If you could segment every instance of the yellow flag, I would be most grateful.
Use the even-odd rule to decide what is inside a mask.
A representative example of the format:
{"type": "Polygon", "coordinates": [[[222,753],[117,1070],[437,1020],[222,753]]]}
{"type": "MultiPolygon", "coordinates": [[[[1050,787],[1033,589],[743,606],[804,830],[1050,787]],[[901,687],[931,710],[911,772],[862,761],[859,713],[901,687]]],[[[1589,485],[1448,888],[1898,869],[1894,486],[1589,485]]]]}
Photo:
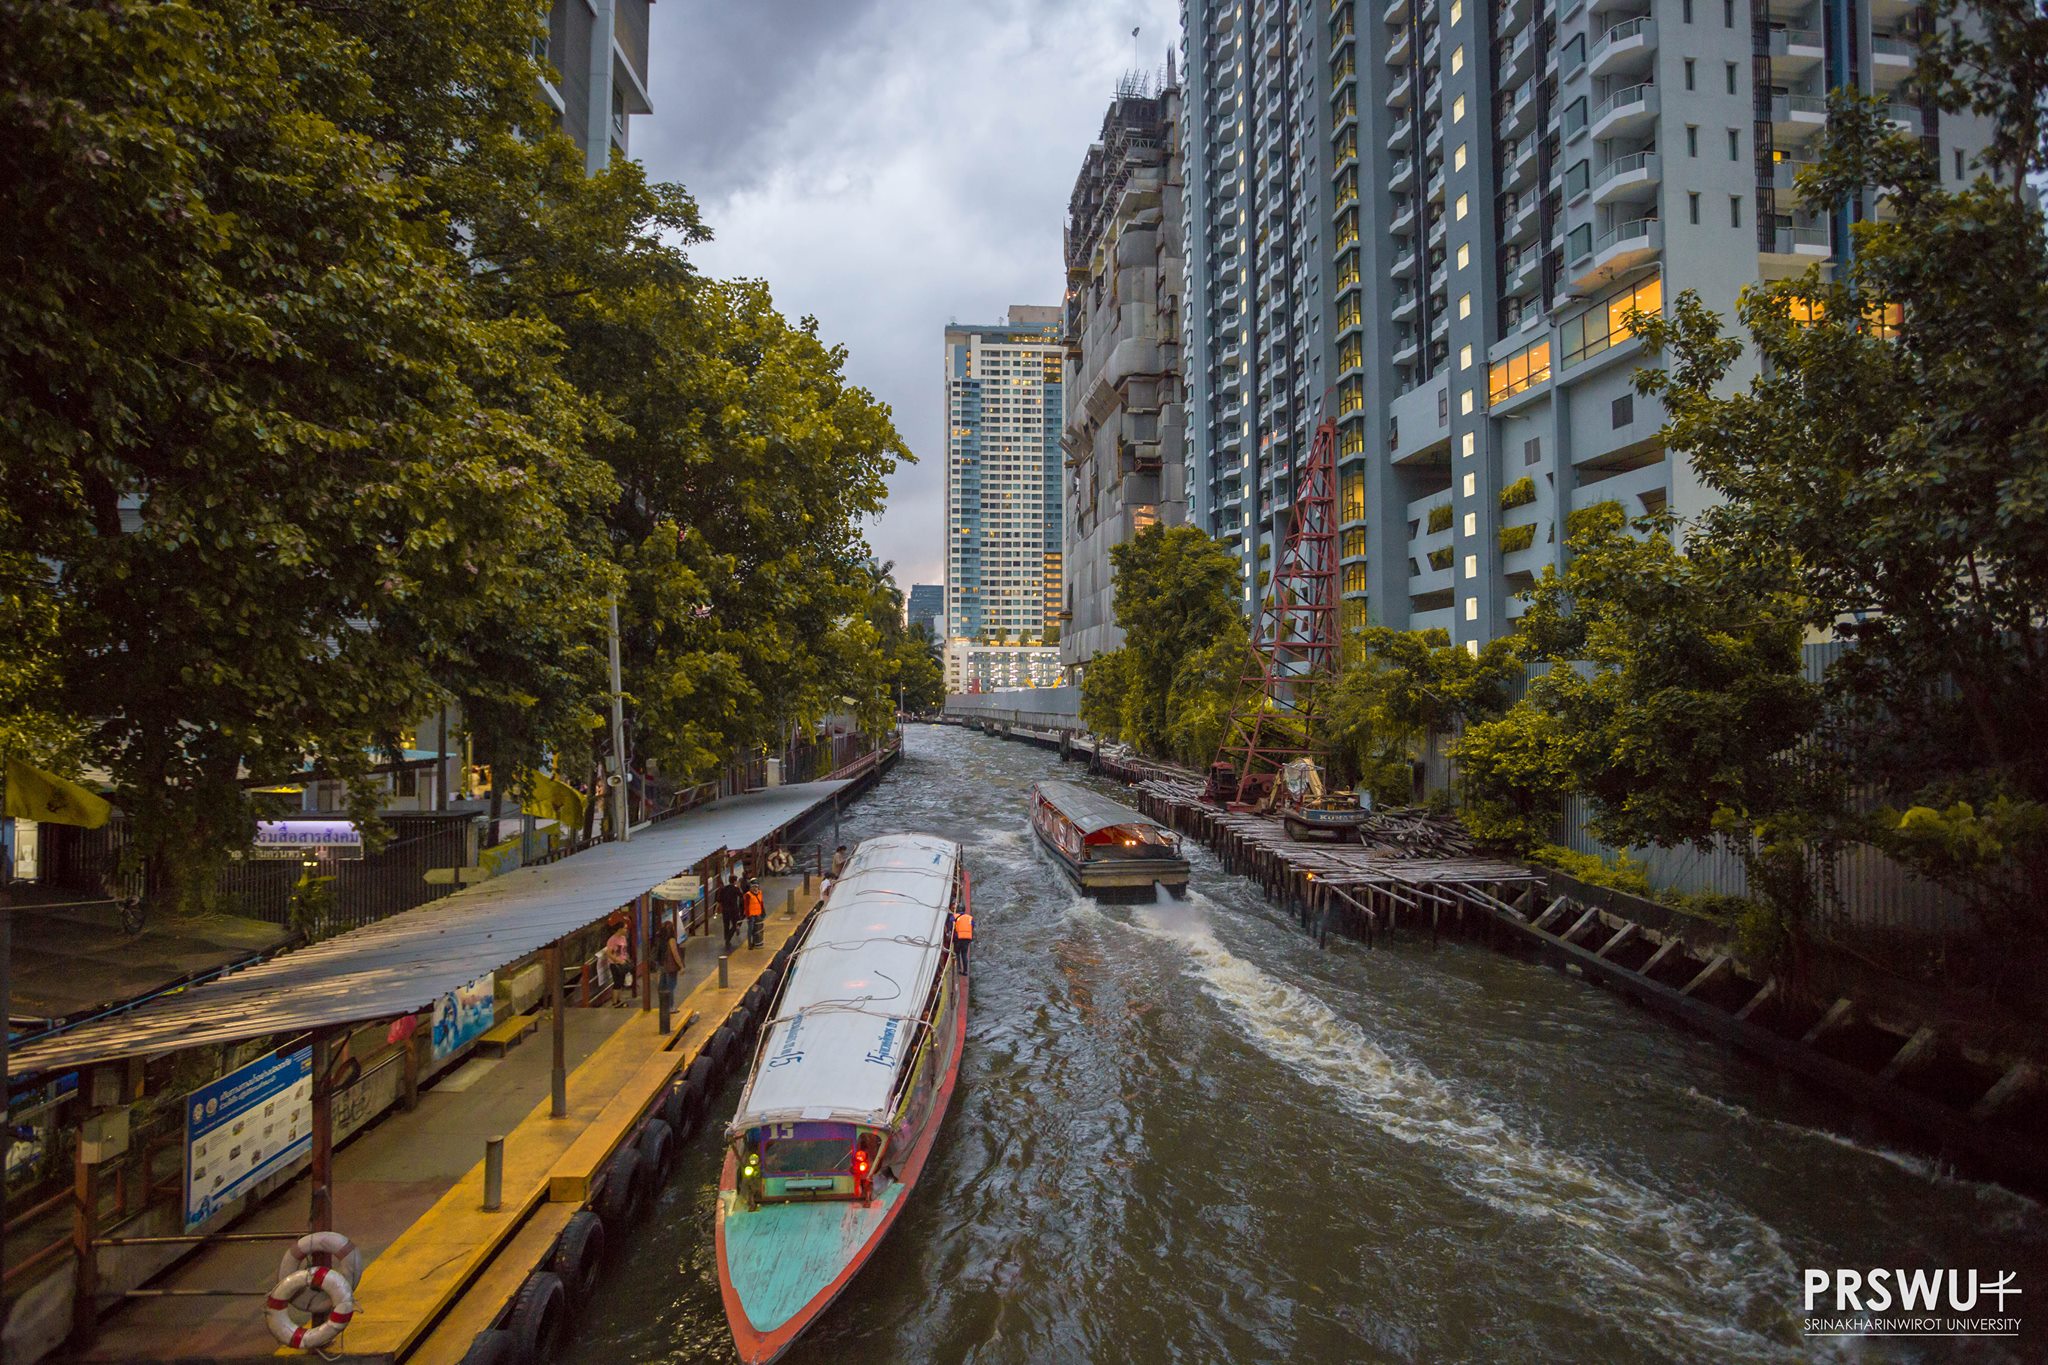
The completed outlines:
{"type": "Polygon", "coordinates": [[[565,827],[574,828],[580,827],[583,819],[584,798],[571,787],[556,778],[535,772],[529,778],[530,792],[525,803],[536,816],[554,819],[565,827]]]}
{"type": "Polygon", "coordinates": [[[18,759],[9,757],[5,764],[5,815],[39,822],[97,828],[107,824],[112,808],[106,800],[81,786],[38,769],[18,759]]]}

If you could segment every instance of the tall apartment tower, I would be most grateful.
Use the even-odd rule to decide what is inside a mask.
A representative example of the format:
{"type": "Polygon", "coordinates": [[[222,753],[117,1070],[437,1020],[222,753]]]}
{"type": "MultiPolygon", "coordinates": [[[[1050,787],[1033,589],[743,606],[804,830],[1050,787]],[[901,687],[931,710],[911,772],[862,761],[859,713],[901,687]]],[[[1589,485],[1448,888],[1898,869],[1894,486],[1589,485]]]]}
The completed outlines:
{"type": "Polygon", "coordinates": [[[1253,611],[1286,529],[1292,479],[1322,412],[1337,401],[1332,344],[1335,234],[1332,221],[1330,68],[1332,23],[1323,0],[1184,0],[1183,227],[1188,277],[1181,338],[1188,412],[1186,483],[1190,520],[1230,544],[1240,556],[1245,608],[1253,611]]]}
{"type": "Polygon", "coordinates": [[[543,92],[559,113],[564,131],[584,152],[587,173],[594,174],[608,165],[613,148],[627,156],[629,116],[652,113],[647,81],[650,0],[553,0],[549,13],[549,33],[546,56],[561,78],[559,87],[543,80],[543,92]]]}
{"type": "Polygon", "coordinates": [[[958,691],[1057,684],[1060,652],[1046,641],[1060,611],[1062,538],[1062,308],[1013,304],[1005,324],[947,326],[944,337],[947,414],[947,670],[949,688],[958,691]]]}
{"type": "Polygon", "coordinates": [[[1340,387],[1363,394],[1340,447],[1364,452],[1342,472],[1346,512],[1362,512],[1361,571],[1345,575],[1377,622],[1446,628],[1473,647],[1506,631],[1543,566],[1560,565],[1568,513],[1599,501],[1616,500],[1630,513],[1697,514],[1708,497],[1684,458],[1663,448],[1661,407],[1633,393],[1632,374],[1646,358],[1623,318],[1631,307],[1653,312],[1689,288],[1730,319],[1743,285],[1792,275],[1846,252],[1852,206],[1816,216],[1795,205],[1791,182],[1823,126],[1827,89],[1846,85],[1891,95],[1896,123],[1927,141],[1953,183],[1986,141],[1981,120],[1941,118],[1901,96],[1925,9],[1905,0],[1389,0],[1384,5],[1340,0],[1332,13],[1334,107],[1345,112],[1333,132],[1340,216],[1355,192],[1366,229],[1339,271],[1388,286],[1339,294],[1340,387]]]}
{"type": "Polygon", "coordinates": [[[1143,76],[1126,76],[1105,118],[1100,140],[1089,149],[1072,194],[1066,227],[1065,546],[1065,592],[1059,655],[1070,675],[1124,640],[1115,621],[1111,550],[1153,524],[1178,525],[1185,515],[1183,447],[1186,421],[1180,358],[1180,313],[1185,273],[1181,250],[1180,92],[1170,66],[1156,93],[1143,76]]]}

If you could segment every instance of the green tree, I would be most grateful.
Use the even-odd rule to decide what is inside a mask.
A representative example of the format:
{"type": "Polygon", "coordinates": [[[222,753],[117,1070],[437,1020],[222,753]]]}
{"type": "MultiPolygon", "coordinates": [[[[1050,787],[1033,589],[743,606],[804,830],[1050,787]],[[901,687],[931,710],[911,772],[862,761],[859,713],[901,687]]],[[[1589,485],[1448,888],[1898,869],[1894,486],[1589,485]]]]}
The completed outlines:
{"type": "Polygon", "coordinates": [[[173,907],[195,904],[217,858],[246,839],[252,818],[243,780],[288,778],[308,762],[351,781],[439,698],[449,645],[531,581],[524,565],[560,552],[576,505],[609,496],[609,476],[577,455],[578,401],[552,364],[552,337],[526,321],[482,312],[431,198],[392,150],[356,127],[379,99],[355,40],[318,11],[241,0],[77,6],[0,2],[0,164],[7,180],[11,286],[0,295],[0,473],[10,492],[6,539],[32,557],[8,559],[4,597],[55,626],[40,657],[4,656],[7,674],[45,666],[54,713],[84,727],[83,755],[111,771],[153,886],[173,907]]]}
{"type": "MultiPolygon", "coordinates": [[[[1183,662],[1223,641],[1234,641],[1241,650],[1246,637],[1238,600],[1239,566],[1218,542],[1194,527],[1155,525],[1111,549],[1116,620],[1126,634],[1121,656],[1095,685],[1091,715],[1108,720],[1107,699],[1114,694],[1115,729],[1106,730],[1089,721],[1097,733],[1111,734],[1148,751],[1159,751],[1168,739],[1170,698],[1183,662]]],[[[1083,676],[1083,705],[1090,706],[1089,676],[1103,667],[1106,656],[1099,656],[1083,676]]]]}
{"type": "Polygon", "coordinates": [[[1331,749],[1338,781],[1358,783],[1382,803],[1403,804],[1413,799],[1413,764],[1431,734],[1450,735],[1472,721],[1497,716],[1508,704],[1509,690],[1522,668],[1508,639],[1491,642],[1477,655],[1452,642],[1445,630],[1405,631],[1367,625],[1347,634],[1339,676],[1322,694],[1318,716],[1319,739],[1331,749]]]}
{"type": "Polygon", "coordinates": [[[1727,500],[1705,517],[1702,532],[1730,560],[1787,554],[1805,623],[1853,645],[1828,672],[1826,689],[1848,781],[1914,816],[1873,815],[1860,832],[1969,898],[1988,924],[2039,933],[2048,914],[2048,534],[2048,259],[2041,214],[2021,183],[2044,168],[2042,94],[2048,87],[2048,22],[2033,5],[1997,4],[1931,40],[1920,83],[1946,110],[1968,107],[1998,118],[1989,174],[1958,190],[1944,190],[1928,152],[1892,131],[1881,105],[1837,91],[1820,162],[1801,176],[1800,192],[1817,207],[1857,202],[1874,186],[1891,213],[1854,224],[1852,248],[1828,279],[1818,272],[1745,292],[1737,312],[1762,373],[1732,395],[1723,383],[1745,344],[1689,294],[1668,318],[1645,319],[1644,335],[1669,361],[1639,382],[1667,404],[1670,445],[1689,454],[1704,483],[1727,500]]]}

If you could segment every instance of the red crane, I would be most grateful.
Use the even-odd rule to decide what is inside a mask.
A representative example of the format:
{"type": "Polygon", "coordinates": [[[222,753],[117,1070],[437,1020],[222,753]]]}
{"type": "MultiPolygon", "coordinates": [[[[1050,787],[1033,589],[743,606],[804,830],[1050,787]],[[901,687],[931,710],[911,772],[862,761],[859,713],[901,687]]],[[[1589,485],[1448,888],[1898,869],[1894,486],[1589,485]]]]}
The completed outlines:
{"type": "Polygon", "coordinates": [[[1211,794],[1242,806],[1266,802],[1283,767],[1294,759],[1320,757],[1311,737],[1320,685],[1337,672],[1339,644],[1334,419],[1325,417],[1315,432],[1306,463],[1297,471],[1290,524],[1276,569],[1264,596],[1240,693],[1210,772],[1211,794]],[[1235,782],[1227,795],[1222,786],[1235,782]]]}

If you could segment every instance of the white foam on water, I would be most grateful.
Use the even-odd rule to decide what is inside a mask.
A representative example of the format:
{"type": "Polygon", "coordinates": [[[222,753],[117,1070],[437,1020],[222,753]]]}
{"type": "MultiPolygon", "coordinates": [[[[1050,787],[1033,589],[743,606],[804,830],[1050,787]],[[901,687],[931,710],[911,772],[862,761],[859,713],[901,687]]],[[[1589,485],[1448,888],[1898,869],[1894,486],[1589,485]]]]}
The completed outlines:
{"type": "Polygon", "coordinates": [[[1738,1120],[1773,1130],[1792,1133],[1881,1161],[1931,1184],[1966,1191],[1983,1203],[2001,1205],[2025,1219],[2043,1213],[2042,1205],[2025,1195],[1993,1182],[1976,1181],[1961,1177],[1939,1163],[1920,1156],[1862,1142],[1824,1128],[1817,1128],[1755,1113],[1745,1107],[1688,1086],[1682,1092],[1692,1100],[1738,1120]]]}
{"type": "Polygon", "coordinates": [[[1130,927],[1184,948],[1202,988],[1260,1051],[1334,1097],[1348,1111],[1397,1141],[1429,1148],[1443,1159],[1442,1174],[1458,1190],[1508,1215],[1558,1226],[1584,1255],[1557,1288],[1590,1300],[1605,1316],[1675,1358],[1696,1358],[1701,1351],[1741,1359],[1800,1358],[1804,1353],[1745,1324],[1777,1317],[1799,1274],[1773,1229],[1741,1211],[1673,1198],[1544,1146],[1516,1131],[1506,1119],[1413,1062],[1391,1055],[1358,1026],[1313,996],[1234,954],[1216,937],[1204,912],[1208,900],[1197,891],[1186,903],[1137,908],[1130,927]]]}

